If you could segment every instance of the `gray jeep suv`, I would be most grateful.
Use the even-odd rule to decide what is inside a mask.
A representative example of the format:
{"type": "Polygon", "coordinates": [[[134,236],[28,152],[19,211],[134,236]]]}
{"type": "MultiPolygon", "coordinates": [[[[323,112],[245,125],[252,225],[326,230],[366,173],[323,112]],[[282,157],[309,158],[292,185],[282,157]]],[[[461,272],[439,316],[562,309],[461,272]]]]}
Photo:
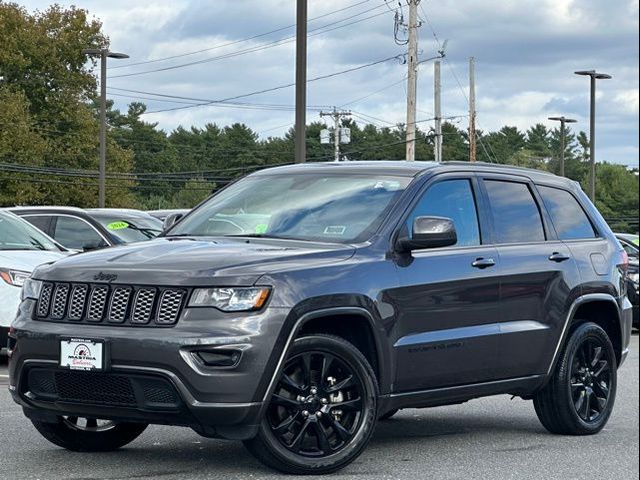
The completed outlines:
{"type": "Polygon", "coordinates": [[[11,331],[10,391],[40,433],[55,444],[74,451],[102,451],[120,448],[139,436],[148,424],[187,425],[203,436],[240,440],[265,464],[290,474],[329,473],[352,462],[367,445],[378,419],[390,417],[398,409],[453,404],[488,395],[509,394],[532,400],[541,422],[551,433],[573,435],[597,434],[609,420],[616,394],[617,369],[627,357],[631,327],[631,306],[625,294],[627,258],[618,241],[576,183],[546,173],[491,165],[458,163],[361,162],[299,165],[264,170],[242,179],[207,200],[155,240],[74,256],[37,269],[22,291],[23,300],[11,331]]]}

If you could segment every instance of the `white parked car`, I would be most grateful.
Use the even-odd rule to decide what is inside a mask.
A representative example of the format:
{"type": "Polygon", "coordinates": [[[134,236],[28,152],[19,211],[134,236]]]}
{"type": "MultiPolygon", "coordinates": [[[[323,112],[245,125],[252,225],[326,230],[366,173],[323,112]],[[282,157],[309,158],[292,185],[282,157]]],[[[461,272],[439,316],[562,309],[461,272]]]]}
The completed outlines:
{"type": "Polygon", "coordinates": [[[4,354],[7,344],[9,327],[16,314],[20,299],[21,288],[24,282],[38,265],[54,261],[66,255],[65,250],[54,241],[29,223],[6,211],[0,210],[0,351],[4,354]]]}

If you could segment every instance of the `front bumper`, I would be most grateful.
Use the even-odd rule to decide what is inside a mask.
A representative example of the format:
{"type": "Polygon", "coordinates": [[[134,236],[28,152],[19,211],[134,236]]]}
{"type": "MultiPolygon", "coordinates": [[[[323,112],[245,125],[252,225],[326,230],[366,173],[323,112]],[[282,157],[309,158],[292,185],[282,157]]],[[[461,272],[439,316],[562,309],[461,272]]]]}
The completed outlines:
{"type": "Polygon", "coordinates": [[[282,330],[288,309],[269,308],[262,312],[239,317],[209,309],[186,309],[174,328],[130,327],[32,321],[35,302],[27,300],[21,304],[15,324],[15,336],[9,370],[11,392],[15,401],[21,405],[28,417],[47,421],[58,415],[74,415],[126,421],[189,426],[203,435],[234,439],[245,439],[254,436],[261,418],[265,394],[275,370],[283,345],[282,330]],[[133,385],[135,402],[117,402],[71,397],[57,398],[55,387],[42,393],[35,387],[29,372],[37,370],[41,375],[54,375],[70,371],[58,368],[60,340],[69,336],[104,341],[108,360],[103,374],[105,384],[116,378],[133,385]],[[242,353],[239,363],[233,367],[209,367],[194,360],[195,351],[218,351],[222,349],[239,349],[242,353]],[[147,402],[137,382],[148,378],[162,382],[175,393],[176,401],[172,404],[147,402]]]}

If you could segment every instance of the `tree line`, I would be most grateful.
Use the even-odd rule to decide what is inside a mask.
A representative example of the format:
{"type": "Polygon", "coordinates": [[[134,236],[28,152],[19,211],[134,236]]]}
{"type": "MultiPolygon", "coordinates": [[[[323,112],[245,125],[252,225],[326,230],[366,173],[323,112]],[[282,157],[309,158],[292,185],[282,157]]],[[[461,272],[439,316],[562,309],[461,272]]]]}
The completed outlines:
{"type": "MultiPolygon", "coordinates": [[[[98,132],[99,128],[96,80],[82,50],[87,47],[106,48],[109,44],[99,21],[90,18],[86,10],[53,6],[42,12],[30,13],[16,4],[0,2],[0,206],[44,204],[58,204],[88,207],[97,204],[98,132]]],[[[126,112],[117,111],[110,100],[108,104],[107,157],[108,161],[107,206],[149,209],[191,207],[214,191],[243,175],[268,166],[293,163],[295,130],[291,128],[285,135],[263,138],[249,126],[240,123],[224,126],[212,122],[200,127],[179,127],[166,133],[155,123],[145,121],[146,106],[139,102],[131,103],[126,112]]],[[[478,132],[478,160],[534,168],[558,173],[562,135],[560,129],[537,124],[525,131],[508,125],[495,132],[478,132]]],[[[638,231],[638,173],[612,163],[599,163],[597,170],[597,206],[615,230],[638,231]]],[[[405,158],[405,132],[403,127],[376,122],[364,124],[345,118],[342,125],[351,129],[351,144],[343,146],[343,159],[348,160],[401,160],[405,158]]],[[[566,176],[588,186],[589,141],[586,133],[567,130],[564,139],[566,176]]],[[[469,145],[467,132],[458,123],[446,122],[443,126],[443,159],[448,160],[467,160],[469,145]]],[[[307,127],[307,156],[309,161],[333,161],[333,148],[320,143],[320,131],[328,127],[318,120],[307,127]]],[[[416,155],[417,160],[433,160],[434,131],[428,128],[417,128],[416,155]]]]}

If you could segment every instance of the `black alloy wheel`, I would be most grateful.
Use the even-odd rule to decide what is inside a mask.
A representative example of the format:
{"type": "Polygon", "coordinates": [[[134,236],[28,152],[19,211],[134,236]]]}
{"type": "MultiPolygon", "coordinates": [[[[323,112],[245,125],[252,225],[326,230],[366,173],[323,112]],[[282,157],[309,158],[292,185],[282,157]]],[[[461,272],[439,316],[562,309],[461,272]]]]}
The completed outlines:
{"type": "Polygon", "coordinates": [[[578,322],[571,328],[568,338],[547,383],[533,398],[535,410],[543,426],[551,433],[566,435],[592,435],[601,431],[607,423],[613,410],[617,389],[617,358],[611,341],[606,331],[597,324],[587,321],[578,322]]]}
{"type": "Polygon", "coordinates": [[[342,338],[324,334],[316,334],[295,340],[276,380],[257,437],[244,442],[249,451],[267,466],[290,474],[325,474],[334,472],[346,466],[360,455],[372,436],[377,418],[378,385],[376,377],[368,361],[356,347],[342,338]]]}
{"type": "Polygon", "coordinates": [[[364,382],[351,367],[331,353],[320,351],[310,351],[298,355],[290,359],[286,365],[273,395],[267,415],[273,434],[287,449],[296,454],[310,457],[325,456],[335,453],[348,444],[353,437],[362,419],[364,382]]]}
{"type": "Polygon", "coordinates": [[[609,400],[611,380],[610,360],[607,358],[605,345],[599,340],[592,338],[587,338],[578,348],[574,356],[571,371],[571,387],[574,406],[581,419],[586,422],[596,421],[606,410],[609,400]]]}

